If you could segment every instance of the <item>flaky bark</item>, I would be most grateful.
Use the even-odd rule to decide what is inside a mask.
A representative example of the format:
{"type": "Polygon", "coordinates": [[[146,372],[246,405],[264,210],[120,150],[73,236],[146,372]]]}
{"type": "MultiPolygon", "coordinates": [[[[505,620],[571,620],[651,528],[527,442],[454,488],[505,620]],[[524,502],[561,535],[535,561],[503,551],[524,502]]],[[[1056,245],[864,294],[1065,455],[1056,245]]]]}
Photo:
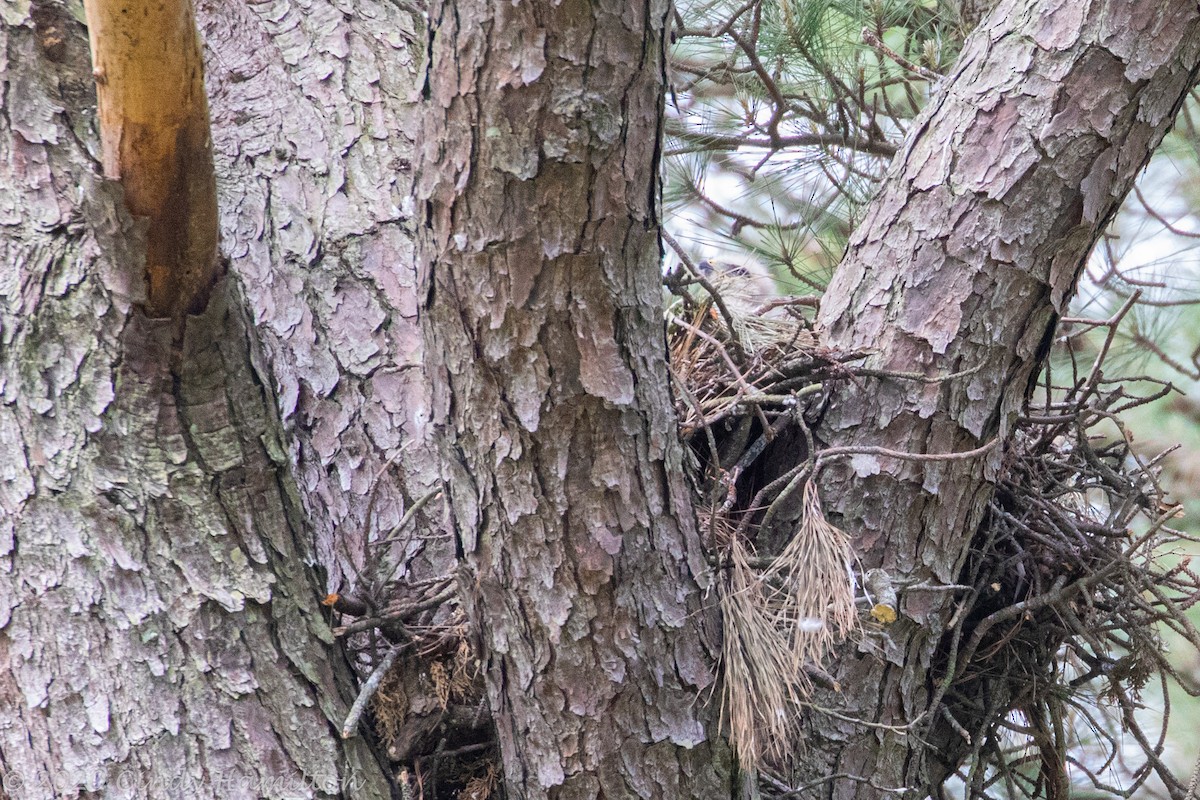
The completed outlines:
{"type": "Polygon", "coordinates": [[[441,430],[441,455],[465,570],[463,583],[486,663],[489,694],[500,737],[509,796],[522,798],[717,797],[729,795],[729,761],[724,747],[706,729],[705,695],[713,680],[712,610],[701,602],[702,557],[683,475],[664,355],[661,303],[657,176],[663,96],[664,34],[670,4],[609,2],[448,2],[435,4],[418,170],[418,201],[426,211],[420,249],[428,358],[435,385],[434,417],[441,430]]]}
{"type": "MultiPolygon", "coordinates": [[[[0,721],[0,766],[14,798],[73,797],[86,791],[133,797],[339,794],[342,780],[364,780],[348,795],[380,796],[378,776],[364,750],[337,742],[345,675],[312,598],[324,589],[305,569],[309,531],[334,588],[371,559],[367,538],[396,524],[408,500],[433,486],[439,469],[424,442],[430,410],[448,425],[448,473],[512,782],[526,796],[719,796],[728,793],[726,753],[708,739],[697,691],[709,681],[711,620],[699,609],[700,558],[681,480],[661,352],[654,183],[664,7],[532,5],[481,7],[440,27],[430,85],[428,175],[431,338],[446,386],[433,407],[423,377],[407,207],[408,107],[419,39],[403,2],[214,2],[198,5],[208,56],[224,247],[264,347],[258,348],[222,290],[175,362],[164,326],[137,313],[142,243],[112,190],[88,182],[93,94],[82,30],[61,3],[5,6],[0,34],[4,98],[0,106],[0,503],[0,721]]],[[[835,345],[877,347],[873,365],[936,374],[982,367],[942,387],[883,382],[834,398],[819,433],[827,442],[946,453],[1009,432],[1051,322],[1069,294],[1084,252],[1166,125],[1197,58],[1194,3],[1007,3],[971,42],[860,232],[823,313],[835,345]]],[[[952,581],[990,485],[980,462],[920,468],[869,455],[826,473],[822,495],[874,564],[916,579],[952,581]]],[[[882,722],[907,722],[927,703],[926,667],[947,612],[941,595],[908,594],[878,656],[854,653],[840,667],[848,711],[882,722]]],[[[917,739],[814,715],[803,768],[815,777],[852,772],[881,786],[922,785],[944,767],[910,755],[917,739]]],[[[453,557],[435,539],[413,537],[409,570],[434,575],[453,557]]],[[[876,795],[866,783],[833,782],[836,797],[876,795]]]]}
{"type": "Polygon", "coordinates": [[[388,797],[387,781],[362,739],[343,744],[335,735],[354,688],[317,602],[321,588],[313,574],[310,535],[289,473],[278,420],[250,362],[257,355],[236,294],[222,283],[203,315],[189,319],[186,328],[143,314],[146,241],[116,186],[101,179],[85,145],[100,151],[87,120],[96,112],[85,32],[63,5],[40,4],[27,11],[7,6],[0,27],[0,69],[5,91],[0,123],[0,477],[0,794],[27,800],[101,795],[107,797],[388,797]]]}
{"type": "MultiPolygon", "coordinates": [[[[264,378],[275,391],[289,459],[316,542],[318,561],[327,571],[326,588],[382,607],[411,599],[413,583],[455,573],[453,540],[439,531],[445,516],[437,499],[417,515],[405,541],[386,550],[393,569],[382,569],[381,545],[411,505],[439,483],[438,465],[427,440],[430,403],[417,310],[412,232],[411,162],[416,75],[424,52],[424,23],[413,6],[388,0],[323,0],[251,2],[200,2],[197,10],[205,44],[216,166],[220,181],[222,248],[241,287],[261,341],[264,378]]],[[[442,706],[430,687],[427,663],[409,663],[401,658],[411,701],[390,752],[411,768],[414,754],[434,748],[445,731],[430,731],[443,720],[442,706]]],[[[429,611],[444,618],[454,605],[429,611]]]]}
{"type": "MultiPolygon", "coordinates": [[[[1194,0],[1070,3],[1041,0],[1005,0],[969,40],[955,69],[914,128],[860,227],[823,300],[820,319],[827,343],[842,349],[870,349],[869,368],[931,376],[961,374],[939,384],[873,378],[834,394],[817,433],[827,444],[929,453],[964,452],[1000,440],[985,457],[929,465],[863,453],[824,470],[821,492],[837,522],[853,534],[864,568],[883,567],[897,583],[954,583],[983,514],[1008,438],[1046,355],[1059,316],[1068,305],[1089,251],[1174,119],[1200,64],[1200,13],[1194,0]]],[[[952,608],[952,594],[912,591],[902,596],[901,619],[862,652],[845,655],[839,667],[850,715],[903,727],[927,708],[932,678],[927,672],[952,608]]],[[[939,716],[903,734],[851,725],[817,715],[811,720],[813,757],[804,766],[814,776],[850,773],[871,781],[835,780],[830,791],[835,798],[881,797],[880,787],[924,787],[946,769],[922,741],[960,741],[939,716]]]]}
{"type": "MultiPolygon", "coordinates": [[[[289,455],[316,538],[319,561],[328,569],[330,590],[360,591],[355,578],[371,560],[370,538],[387,534],[403,515],[408,500],[424,495],[436,482],[438,472],[431,448],[424,446],[430,403],[422,366],[422,345],[417,313],[411,218],[411,147],[415,76],[423,50],[422,22],[391,0],[238,2],[221,0],[198,4],[197,15],[204,41],[221,214],[222,250],[240,284],[263,347],[263,368],[277,397],[289,455]]],[[[431,536],[414,536],[413,569],[426,577],[452,568],[454,551],[431,536]]]]}

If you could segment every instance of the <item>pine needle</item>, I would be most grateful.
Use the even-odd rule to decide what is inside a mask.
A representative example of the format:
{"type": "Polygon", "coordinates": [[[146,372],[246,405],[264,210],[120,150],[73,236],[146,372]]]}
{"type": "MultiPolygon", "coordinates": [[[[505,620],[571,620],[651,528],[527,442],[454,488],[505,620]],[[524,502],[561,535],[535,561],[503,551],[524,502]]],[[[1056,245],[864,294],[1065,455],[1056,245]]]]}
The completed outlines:
{"type": "Polygon", "coordinates": [[[746,547],[737,537],[731,541],[729,579],[721,597],[725,634],[723,648],[725,677],[723,706],[730,726],[730,740],[743,767],[754,768],[765,760],[783,761],[799,741],[798,709],[812,690],[805,673],[805,664],[819,664],[831,647],[855,627],[854,583],[848,537],[825,520],[815,487],[810,480],[805,490],[804,518],[794,538],[771,566],[759,573],[751,567],[746,547]]]}

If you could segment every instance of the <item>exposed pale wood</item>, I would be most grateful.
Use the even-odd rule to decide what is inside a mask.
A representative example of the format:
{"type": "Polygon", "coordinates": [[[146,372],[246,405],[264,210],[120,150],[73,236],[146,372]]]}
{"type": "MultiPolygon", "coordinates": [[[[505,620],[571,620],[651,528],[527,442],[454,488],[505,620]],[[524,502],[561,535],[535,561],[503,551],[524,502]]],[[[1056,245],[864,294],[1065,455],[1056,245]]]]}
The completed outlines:
{"type": "Polygon", "coordinates": [[[176,317],[200,310],[218,273],[216,192],[201,51],[190,0],[84,0],[97,94],[105,176],[120,181],[130,213],[148,220],[145,254],[149,312],[157,316],[176,317]]]}

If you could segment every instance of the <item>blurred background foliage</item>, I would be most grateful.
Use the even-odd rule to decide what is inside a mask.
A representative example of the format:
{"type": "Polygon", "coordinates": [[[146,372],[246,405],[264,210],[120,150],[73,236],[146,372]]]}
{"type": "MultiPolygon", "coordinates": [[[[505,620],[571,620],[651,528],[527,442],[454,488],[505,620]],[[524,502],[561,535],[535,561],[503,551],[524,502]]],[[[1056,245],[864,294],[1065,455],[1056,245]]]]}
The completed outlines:
{"type": "MultiPolygon", "coordinates": [[[[677,0],[664,168],[666,223],[674,253],[668,253],[668,270],[681,258],[735,265],[741,294],[761,304],[781,295],[820,295],[845,249],[847,240],[912,123],[946,76],[980,12],[945,0],[677,0]]],[[[1187,512],[1178,522],[1183,532],[1200,533],[1200,426],[1200,97],[1194,95],[1092,256],[1069,319],[1061,326],[1050,374],[1070,375],[1072,363],[1089,365],[1105,347],[1104,372],[1130,396],[1164,396],[1124,412],[1111,435],[1132,437],[1138,457],[1148,460],[1176,446],[1162,462],[1164,484],[1187,512]],[[1093,324],[1117,319],[1120,325],[1093,324]]],[[[1141,716],[1169,716],[1169,737],[1161,744],[1162,757],[1186,777],[1200,752],[1200,703],[1181,690],[1164,697],[1150,685],[1142,696],[1141,716]]],[[[1174,657],[1175,683],[1200,688],[1200,655],[1182,646],[1174,657]]],[[[1118,789],[1126,777],[1119,757],[1101,771],[1118,789]]],[[[1072,797],[1111,797],[1081,778],[1072,797]]],[[[1152,781],[1135,790],[1138,797],[1169,796],[1152,781]]],[[[1188,552],[1162,554],[1162,558],[1182,560],[1188,552]]],[[[1200,613],[1193,607],[1189,618],[1200,626],[1200,613]]],[[[1084,729],[1078,736],[1083,753],[1088,735],[1084,729]]]]}

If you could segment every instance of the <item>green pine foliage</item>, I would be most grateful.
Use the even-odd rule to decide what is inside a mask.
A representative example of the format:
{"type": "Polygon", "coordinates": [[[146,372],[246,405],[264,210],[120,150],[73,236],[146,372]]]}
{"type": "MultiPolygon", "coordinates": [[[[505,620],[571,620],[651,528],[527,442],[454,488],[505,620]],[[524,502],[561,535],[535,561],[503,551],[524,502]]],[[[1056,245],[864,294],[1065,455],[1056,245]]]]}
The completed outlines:
{"type": "Polygon", "coordinates": [[[712,255],[752,266],[774,280],[782,294],[822,287],[845,248],[847,238],[912,120],[925,104],[941,71],[955,56],[963,38],[952,10],[931,0],[791,0],[749,4],[735,0],[679,3],[668,120],[664,194],[670,225],[698,256],[712,255]]]}

